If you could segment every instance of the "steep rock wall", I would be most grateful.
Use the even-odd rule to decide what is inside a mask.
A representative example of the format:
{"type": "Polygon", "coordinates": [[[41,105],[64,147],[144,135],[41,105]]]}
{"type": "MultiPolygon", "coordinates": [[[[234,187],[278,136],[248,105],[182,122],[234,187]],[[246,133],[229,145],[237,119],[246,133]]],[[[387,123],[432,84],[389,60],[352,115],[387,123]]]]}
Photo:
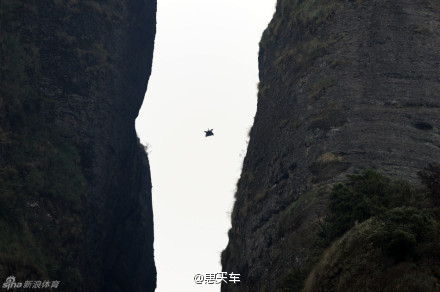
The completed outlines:
{"type": "MultiPolygon", "coordinates": [[[[417,184],[417,172],[429,163],[438,162],[440,157],[440,83],[439,74],[440,14],[437,1],[381,1],[298,1],[278,0],[274,17],[263,35],[260,45],[259,63],[260,79],[257,111],[241,176],[238,184],[228,245],[222,254],[223,271],[241,273],[241,284],[222,284],[222,291],[281,291],[283,278],[293,271],[308,274],[311,259],[316,256],[315,243],[319,224],[324,216],[330,188],[334,182],[347,180],[347,174],[356,173],[369,168],[377,169],[394,178],[406,179],[417,184]]],[[[296,280],[302,283],[304,275],[296,280]]]]}
{"type": "Polygon", "coordinates": [[[34,280],[59,280],[62,291],[154,291],[156,284],[156,273],[153,254],[153,226],[150,176],[148,158],[136,135],[134,124],[146,90],[151,69],[156,23],[156,0],[115,1],[24,1],[6,0],[1,2],[1,83],[1,119],[2,153],[1,158],[2,200],[9,203],[3,208],[0,259],[0,280],[15,274],[17,281],[34,280]]]}

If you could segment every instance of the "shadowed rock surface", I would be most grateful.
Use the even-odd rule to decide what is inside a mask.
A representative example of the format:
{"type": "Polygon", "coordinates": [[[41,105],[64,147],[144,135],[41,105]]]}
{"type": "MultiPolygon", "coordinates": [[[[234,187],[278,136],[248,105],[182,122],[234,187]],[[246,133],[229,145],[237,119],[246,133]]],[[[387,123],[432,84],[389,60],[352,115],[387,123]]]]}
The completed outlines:
{"type": "MultiPolygon", "coordinates": [[[[223,271],[241,273],[241,284],[222,284],[222,291],[300,291],[304,280],[321,256],[321,250],[316,244],[319,227],[326,214],[328,197],[333,183],[347,180],[347,174],[359,173],[368,168],[379,170],[394,179],[403,179],[418,185],[417,173],[429,163],[438,162],[440,157],[440,74],[440,12],[437,1],[378,1],[295,1],[279,0],[273,17],[260,42],[259,64],[260,78],[257,111],[241,176],[238,184],[228,245],[222,254],[223,271]],[[298,288],[285,284],[290,274],[292,282],[298,282],[298,288]]],[[[340,290],[334,285],[321,287],[315,291],[344,291],[353,286],[340,290]]],[[[438,274],[434,274],[434,283],[438,289],[438,274]]]]}
{"type": "Polygon", "coordinates": [[[153,226],[150,173],[147,155],[135,132],[135,120],[143,100],[151,70],[156,22],[156,0],[59,1],[38,1],[3,0],[1,4],[1,40],[0,137],[1,142],[0,163],[0,281],[13,274],[19,283],[27,280],[60,281],[59,289],[63,291],[154,291],[156,284],[156,272],[153,254],[153,226]]]}

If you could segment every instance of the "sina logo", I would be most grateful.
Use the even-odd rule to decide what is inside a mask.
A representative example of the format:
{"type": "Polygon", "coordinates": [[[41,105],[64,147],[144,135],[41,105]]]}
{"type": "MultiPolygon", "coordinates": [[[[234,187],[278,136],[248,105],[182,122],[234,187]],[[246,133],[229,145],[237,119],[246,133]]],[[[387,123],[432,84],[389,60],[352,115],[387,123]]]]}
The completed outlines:
{"type": "Polygon", "coordinates": [[[14,288],[20,288],[22,287],[22,283],[16,283],[15,281],[15,277],[13,276],[9,276],[8,278],[7,276],[5,283],[3,283],[2,288],[4,288],[8,290],[14,288]]]}

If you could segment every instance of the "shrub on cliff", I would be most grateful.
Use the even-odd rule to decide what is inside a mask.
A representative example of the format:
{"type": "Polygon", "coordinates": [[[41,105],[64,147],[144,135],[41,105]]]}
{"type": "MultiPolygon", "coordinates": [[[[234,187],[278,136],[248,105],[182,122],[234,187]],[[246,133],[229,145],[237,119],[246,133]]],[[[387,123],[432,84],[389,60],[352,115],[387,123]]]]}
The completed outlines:
{"type": "Polygon", "coordinates": [[[305,291],[438,291],[440,284],[438,276],[440,271],[440,251],[439,223],[429,210],[410,207],[398,207],[366,220],[352,228],[339,239],[334,241],[328,249],[324,251],[305,283],[305,291]]]}
{"type": "Polygon", "coordinates": [[[440,207],[440,164],[428,164],[428,166],[423,170],[417,173],[422,181],[426,187],[428,191],[428,195],[435,207],[440,207]]]}
{"type": "Polygon", "coordinates": [[[355,225],[375,216],[382,214],[386,211],[396,207],[409,206],[416,206],[420,207],[424,201],[424,196],[412,186],[408,183],[404,181],[394,181],[384,175],[372,170],[366,170],[362,174],[349,176],[349,181],[346,183],[339,183],[335,184],[330,194],[329,201],[329,214],[326,220],[322,225],[320,236],[328,243],[336,238],[341,236],[355,225]]]}
{"type": "Polygon", "coordinates": [[[433,291],[433,287],[440,287],[437,275],[440,271],[440,223],[438,215],[438,180],[440,172],[438,167],[431,164],[418,174],[425,186],[426,190],[411,185],[406,181],[393,180],[373,170],[368,170],[359,175],[351,175],[348,182],[335,184],[329,196],[328,217],[320,223],[319,242],[321,248],[329,247],[318,256],[317,263],[305,282],[303,291],[319,291],[323,289],[343,291],[375,290],[401,291],[402,283],[411,291],[433,291]]]}

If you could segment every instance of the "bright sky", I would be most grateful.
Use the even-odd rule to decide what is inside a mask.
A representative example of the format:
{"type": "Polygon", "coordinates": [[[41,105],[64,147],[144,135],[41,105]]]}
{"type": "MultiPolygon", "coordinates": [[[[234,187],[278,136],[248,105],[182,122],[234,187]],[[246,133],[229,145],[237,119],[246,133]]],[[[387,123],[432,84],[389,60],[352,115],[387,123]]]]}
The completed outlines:
{"type": "Polygon", "coordinates": [[[158,0],[157,29],[152,73],[144,103],[136,123],[137,131],[142,143],[149,146],[149,156],[152,175],[155,237],[155,258],[157,270],[157,292],[191,291],[220,291],[220,285],[194,284],[195,274],[210,274],[222,272],[237,273],[241,271],[222,271],[220,260],[221,251],[226,247],[235,190],[247,146],[248,134],[256,111],[258,74],[258,43],[275,10],[275,0],[158,0]],[[205,138],[204,133],[208,129],[214,129],[214,136],[205,138]]]}

